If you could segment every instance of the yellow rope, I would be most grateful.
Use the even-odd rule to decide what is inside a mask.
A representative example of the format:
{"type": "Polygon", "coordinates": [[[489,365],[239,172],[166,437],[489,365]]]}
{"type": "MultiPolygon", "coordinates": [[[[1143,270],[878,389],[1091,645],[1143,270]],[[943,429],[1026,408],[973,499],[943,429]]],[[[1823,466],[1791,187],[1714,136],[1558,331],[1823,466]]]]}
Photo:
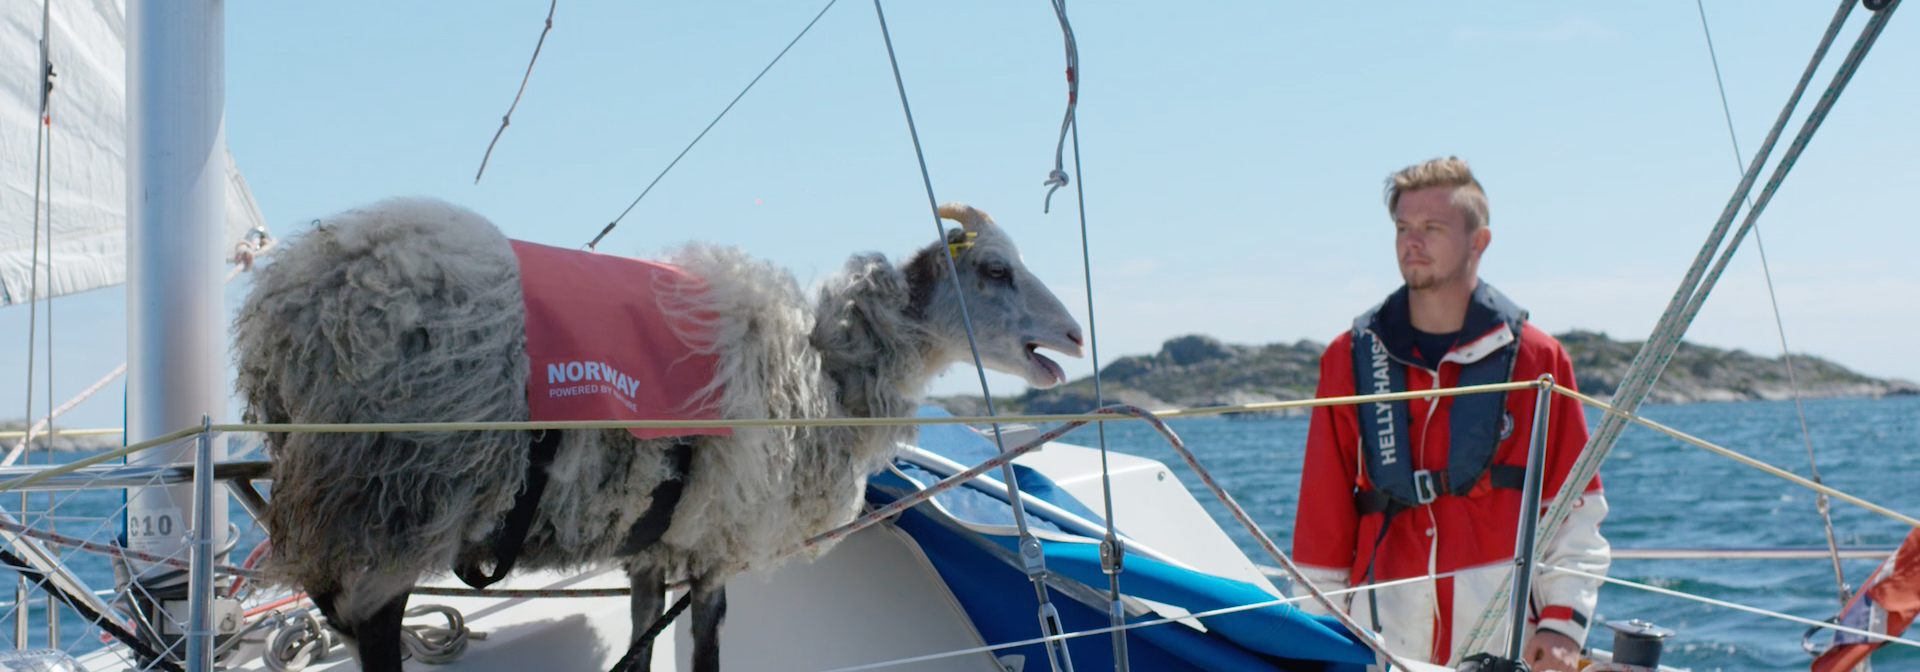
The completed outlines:
{"type": "MultiPolygon", "coordinates": [[[[913,418],[845,418],[654,421],[527,421],[334,424],[213,424],[209,429],[220,432],[333,433],[376,432],[501,431],[552,429],[686,428],[796,426],[874,426],[1030,422],[1110,421],[1126,417],[1109,414],[1063,414],[983,417],[913,418]]],[[[1187,417],[1295,408],[1515,390],[1535,386],[1529,381],[1374,395],[1323,398],[1174,410],[1156,414],[1162,417],[1187,417]]],[[[200,427],[188,427],[113,451],[63,464],[0,484],[0,491],[6,491],[179,440],[200,432],[200,427]]]]}
{"type": "Polygon", "coordinates": [[[1915,527],[1920,527],[1920,520],[1872,503],[1774,466],[1637,415],[1621,411],[1606,403],[1572,389],[1556,384],[1555,391],[1612,414],[1617,415],[1710,451],[1714,452],[1808,488],[1851,503],[1915,527]]]}
{"type": "MultiPolygon", "coordinates": [[[[92,428],[90,429],[59,429],[52,432],[51,436],[79,436],[116,435],[124,433],[124,429],[116,428],[92,428]]],[[[25,436],[27,432],[19,430],[0,431],[0,439],[17,439],[25,436]]],[[[36,439],[48,436],[48,432],[36,432],[34,435],[36,439]]]]}
{"type": "MultiPolygon", "coordinates": [[[[212,430],[225,432],[323,433],[479,431],[483,430],[594,429],[650,428],[668,429],[760,427],[883,426],[947,424],[1022,423],[1111,421],[1125,417],[1112,414],[1034,414],[1026,415],[973,416],[928,418],[907,417],[860,418],[856,417],[784,419],[548,421],[309,424],[214,424],[212,430]]],[[[1533,381],[1494,384],[1385,394],[1322,398],[1161,411],[1153,411],[1160,418],[1205,416],[1231,413],[1264,411],[1514,390],[1535,387],[1533,381]]]]}
{"type": "MultiPolygon", "coordinates": [[[[1035,414],[986,417],[978,416],[931,418],[830,418],[717,420],[448,422],[337,424],[213,424],[210,430],[220,432],[325,433],[380,432],[515,431],[547,429],[583,429],[826,426],[893,426],[904,425],[1112,421],[1119,417],[1111,414],[1035,414]]],[[[1154,413],[1162,418],[1211,416],[1231,413],[1267,411],[1518,390],[1536,387],[1534,380],[1382,394],[1359,395],[1170,410],[1154,413]]],[[[1623,412],[1598,399],[1556,383],[1554,391],[1774,475],[1919,528],[1920,520],[1872,503],[1632,413],[1623,412]]],[[[53,467],[0,484],[2,492],[190,437],[201,430],[192,426],[102,454],[53,467]]],[[[58,434],[109,434],[120,429],[67,430],[58,434]]]]}
{"type": "Polygon", "coordinates": [[[53,467],[0,484],[0,491],[9,490],[45,480],[54,476],[72,472],[90,466],[129,455],[195,435],[200,432],[200,428],[184,428],[149,440],[129,445],[119,449],[53,467]]]}

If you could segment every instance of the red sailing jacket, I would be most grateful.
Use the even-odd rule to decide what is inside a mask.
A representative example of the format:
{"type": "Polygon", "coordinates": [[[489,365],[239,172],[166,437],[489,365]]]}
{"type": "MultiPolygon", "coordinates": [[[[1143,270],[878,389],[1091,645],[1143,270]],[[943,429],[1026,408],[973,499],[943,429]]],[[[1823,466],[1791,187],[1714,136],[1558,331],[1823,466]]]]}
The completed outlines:
{"type": "MultiPolygon", "coordinates": [[[[1315,408],[1311,420],[1293,536],[1294,558],[1304,565],[1344,570],[1350,584],[1360,583],[1372,556],[1383,514],[1358,515],[1353,493],[1372,487],[1360,462],[1356,409],[1352,404],[1315,408]]],[[[1521,495],[1518,490],[1492,487],[1485,474],[1466,496],[1441,495],[1430,504],[1396,513],[1382,542],[1372,575],[1376,582],[1511,562],[1521,495]]],[[[1589,435],[1579,402],[1556,394],[1550,405],[1543,498],[1551,498],[1561,486],[1589,435]]],[[[1450,397],[1410,399],[1408,408],[1415,469],[1447,469],[1450,397]]],[[[1555,339],[1528,323],[1522,329],[1511,380],[1531,380],[1550,372],[1558,383],[1575,387],[1570,358],[1555,339]]],[[[1331,342],[1321,357],[1317,397],[1356,395],[1350,333],[1343,332],[1331,342]]],[[[1524,465],[1535,403],[1532,390],[1507,392],[1506,409],[1515,422],[1496,450],[1494,464],[1524,465]]],[[[1450,576],[1435,581],[1437,618],[1432,635],[1437,659],[1444,660],[1452,634],[1454,583],[1450,576]]],[[[1581,639],[1591,605],[1559,604],[1535,590],[1537,616],[1542,625],[1557,621],[1578,623],[1571,635],[1581,639]]],[[[1407,390],[1454,386],[1462,364],[1444,360],[1437,372],[1410,365],[1404,366],[1407,390]]],[[[1478,337],[1465,336],[1453,352],[1467,350],[1478,337]]],[[[1596,493],[1602,485],[1596,475],[1583,492],[1596,493]]]]}

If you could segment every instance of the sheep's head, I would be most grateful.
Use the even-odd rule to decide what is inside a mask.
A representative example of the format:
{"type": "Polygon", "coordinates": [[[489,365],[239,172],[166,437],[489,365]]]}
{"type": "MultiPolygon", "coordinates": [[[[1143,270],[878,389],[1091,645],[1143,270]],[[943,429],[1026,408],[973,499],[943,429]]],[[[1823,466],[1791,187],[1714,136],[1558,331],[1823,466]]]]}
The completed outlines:
{"type": "Polygon", "coordinates": [[[961,304],[963,300],[982,363],[989,368],[1021,377],[1034,387],[1047,388],[1066,381],[1061,366],[1036,351],[1045,347],[1076,358],[1082,356],[1082,329],[1052,292],[1025,267],[1011,238],[985,213],[960,203],[947,203],[938,209],[940,217],[960,222],[960,228],[949,230],[947,240],[921,250],[904,269],[912,292],[909,314],[921,320],[949,361],[971,359],[961,304]],[[951,282],[945,257],[951,253],[959,282],[951,282]]]}

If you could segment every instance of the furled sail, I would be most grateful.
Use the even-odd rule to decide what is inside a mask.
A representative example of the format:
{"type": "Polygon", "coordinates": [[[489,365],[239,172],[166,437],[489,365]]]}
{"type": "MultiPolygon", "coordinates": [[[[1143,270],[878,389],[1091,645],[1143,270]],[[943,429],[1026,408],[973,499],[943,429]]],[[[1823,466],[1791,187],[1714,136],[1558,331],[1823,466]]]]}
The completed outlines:
{"type": "MultiPolygon", "coordinates": [[[[50,124],[51,171],[43,170],[39,200],[40,253],[35,256],[36,127],[41,121],[41,43],[44,4],[35,0],[0,0],[0,306],[88,290],[123,283],[126,277],[126,83],[124,3],[113,0],[50,0],[50,58],[55,72],[50,124]]],[[[228,155],[226,221],[231,240],[237,243],[264,221],[245,182],[228,155]]]]}

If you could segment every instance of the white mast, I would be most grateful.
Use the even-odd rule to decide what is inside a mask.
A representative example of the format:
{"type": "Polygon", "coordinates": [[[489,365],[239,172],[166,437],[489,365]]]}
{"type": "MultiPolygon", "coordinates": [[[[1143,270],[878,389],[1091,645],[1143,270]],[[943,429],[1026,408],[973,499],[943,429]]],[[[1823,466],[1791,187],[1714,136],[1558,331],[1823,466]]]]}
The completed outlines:
{"type": "MultiPolygon", "coordinates": [[[[223,243],[228,170],[223,131],[224,85],[224,0],[130,0],[127,5],[127,167],[128,321],[127,441],[136,443],[174,430],[200,425],[203,417],[225,422],[224,352],[223,243]]],[[[127,545],[140,550],[185,558],[193,497],[190,485],[129,490],[127,545]]],[[[158,464],[192,461],[194,442],[189,440],[171,449],[152,450],[129,457],[129,464],[158,464]]],[[[205,521],[222,540],[227,531],[226,498],[218,497],[205,521]]],[[[225,458],[225,442],[215,437],[213,458],[225,458]]]]}

